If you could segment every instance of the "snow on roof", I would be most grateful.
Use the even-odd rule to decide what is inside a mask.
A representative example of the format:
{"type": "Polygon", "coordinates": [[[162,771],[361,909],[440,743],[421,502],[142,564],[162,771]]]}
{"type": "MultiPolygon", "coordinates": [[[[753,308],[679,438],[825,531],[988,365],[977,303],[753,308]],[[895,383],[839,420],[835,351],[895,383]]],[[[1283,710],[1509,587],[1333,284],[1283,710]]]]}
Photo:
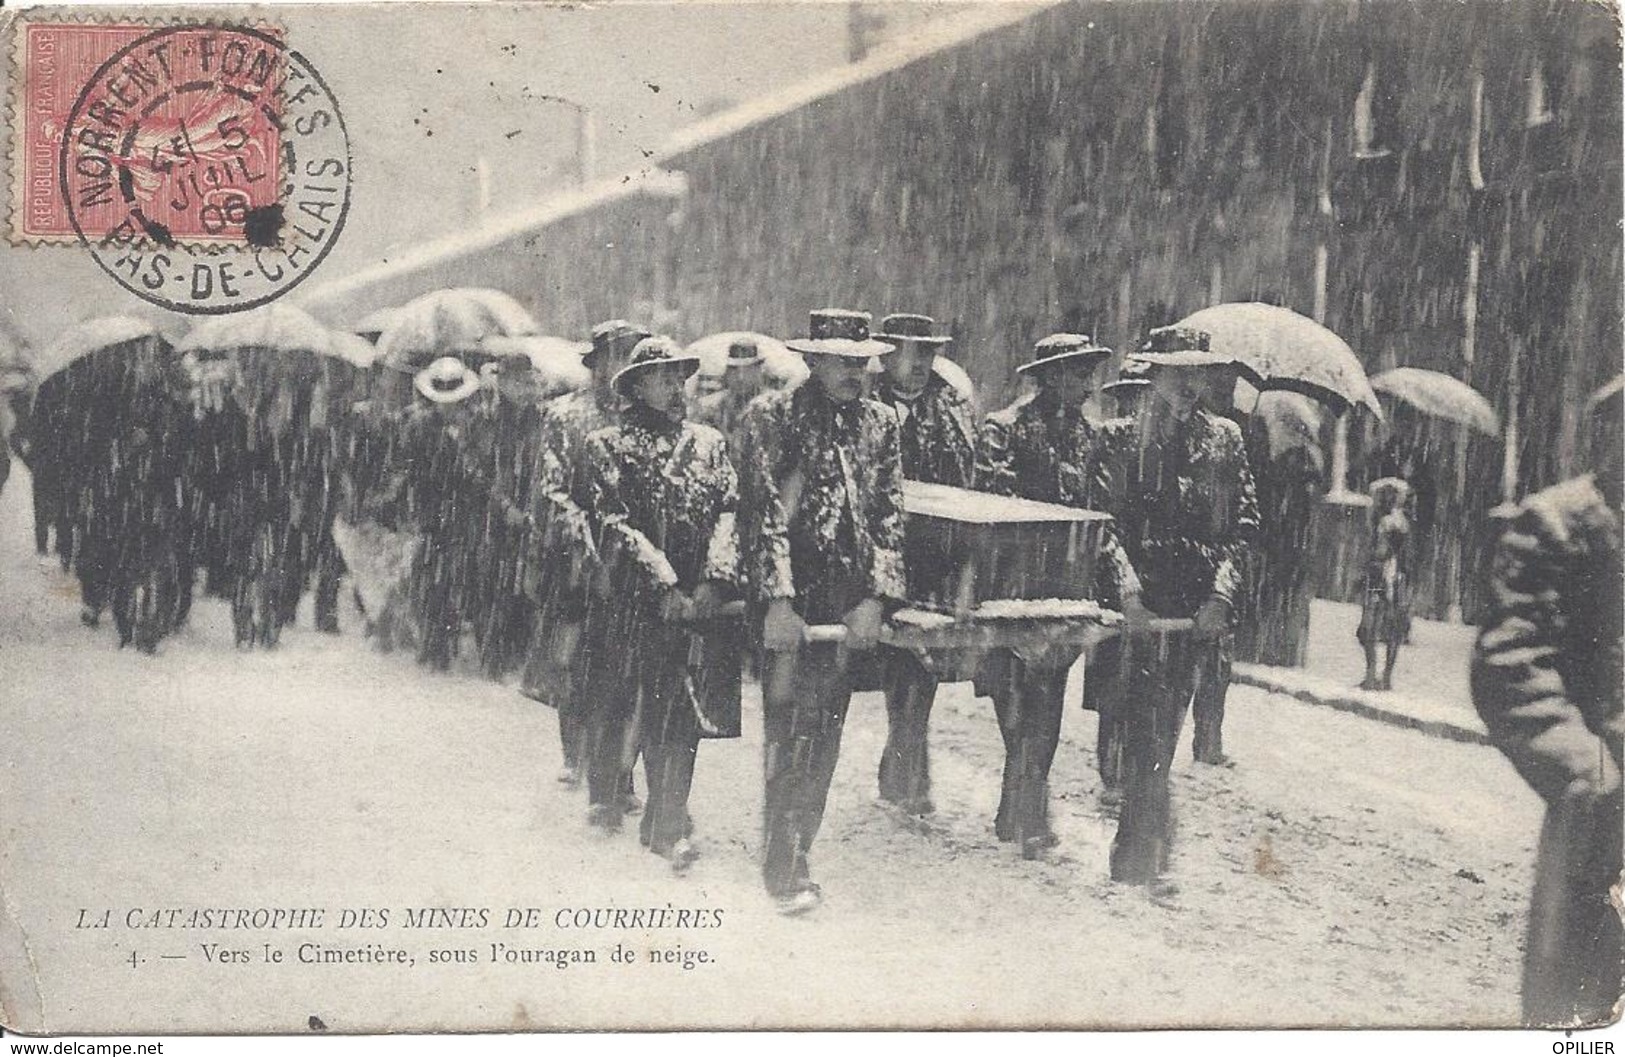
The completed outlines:
{"type": "Polygon", "coordinates": [[[341,301],[370,286],[407,276],[421,269],[489,249],[510,240],[625,199],[640,196],[680,198],[687,190],[686,175],[663,168],[667,162],[857,85],[863,84],[997,29],[1016,24],[1065,0],[1014,0],[971,12],[911,34],[905,41],[879,48],[868,59],[832,69],[685,127],[669,138],[644,167],[552,195],[527,207],[488,219],[471,231],[459,231],[420,243],[381,262],[328,282],[318,283],[292,299],[314,307],[341,301]]]}
{"type": "Polygon", "coordinates": [[[686,190],[687,181],[684,174],[650,168],[599,180],[584,187],[552,195],[527,208],[492,218],[470,231],[459,231],[424,242],[394,255],[385,262],[361,269],[333,281],[319,284],[294,300],[316,305],[337,301],[370,285],[405,276],[423,268],[491,248],[509,240],[612,203],[636,196],[679,198],[686,190]]]}

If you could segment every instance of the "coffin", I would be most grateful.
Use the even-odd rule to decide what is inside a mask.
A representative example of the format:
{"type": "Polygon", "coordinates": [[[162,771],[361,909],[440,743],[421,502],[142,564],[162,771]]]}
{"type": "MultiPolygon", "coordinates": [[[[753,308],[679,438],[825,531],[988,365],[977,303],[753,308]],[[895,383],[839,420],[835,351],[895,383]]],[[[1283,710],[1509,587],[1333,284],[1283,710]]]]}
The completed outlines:
{"type": "Polygon", "coordinates": [[[903,488],[906,519],[905,559],[910,603],[923,608],[965,616],[991,600],[1091,599],[1097,552],[1109,514],[936,484],[906,481],[903,488]]]}

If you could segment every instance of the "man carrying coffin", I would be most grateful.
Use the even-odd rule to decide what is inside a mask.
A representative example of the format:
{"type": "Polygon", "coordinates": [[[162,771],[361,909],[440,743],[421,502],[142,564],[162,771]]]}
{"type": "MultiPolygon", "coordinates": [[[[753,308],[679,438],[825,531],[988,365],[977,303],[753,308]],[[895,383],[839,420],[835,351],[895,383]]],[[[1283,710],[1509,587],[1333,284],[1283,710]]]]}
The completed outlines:
{"type": "MultiPolygon", "coordinates": [[[[1111,357],[1111,351],[1084,335],[1060,333],[1038,341],[1034,360],[1016,369],[1033,380],[1036,390],[987,418],[977,453],[977,485],[984,491],[1087,509],[1098,505],[1100,434],[1083,409],[1093,391],[1096,370],[1111,357]]],[[[995,828],[999,840],[1019,843],[1024,858],[1037,858],[1059,841],[1049,826],[1047,778],[1059,740],[1067,668],[1034,664],[1011,650],[992,653],[977,674],[977,691],[993,697],[1007,751],[1003,787],[995,828]]],[[[1137,604],[1138,584],[1110,525],[1102,533],[1098,578],[1101,597],[1128,610],[1137,604]]]]}
{"type": "Polygon", "coordinates": [[[1103,439],[1099,500],[1111,516],[1142,588],[1143,611],[1124,606],[1132,630],[1145,610],[1157,617],[1192,619],[1193,631],[1163,635],[1127,634],[1120,644],[1124,697],[1101,720],[1120,740],[1123,763],[1123,799],[1118,831],[1111,851],[1111,875],[1115,880],[1152,885],[1158,895],[1172,891],[1161,879],[1168,862],[1173,826],[1168,774],[1185,714],[1190,703],[1203,650],[1229,629],[1259,517],[1253,482],[1239,426],[1201,407],[1215,378],[1233,384],[1235,360],[1209,351],[1209,334],[1188,327],[1158,327],[1130,362],[1147,369],[1153,386],[1148,403],[1137,421],[1121,420],[1108,428],[1103,439]]]}
{"type": "MultiPolygon", "coordinates": [[[[899,424],[902,472],[905,479],[969,488],[974,470],[974,413],[969,400],[933,369],[934,358],[952,338],[934,334],[935,322],[929,315],[893,314],[884,318],[877,338],[896,345],[895,351],[882,359],[884,372],[874,386],[872,397],[896,411],[899,424]]],[[[938,686],[938,677],[923,657],[910,650],[883,648],[884,680],[888,719],[888,737],[879,768],[879,795],[915,816],[933,813],[929,769],[928,731],[930,714],[938,686]]],[[[923,571],[910,569],[911,585],[923,571]]],[[[910,590],[911,597],[924,592],[910,590]]]]}
{"type": "Polygon", "coordinates": [[[874,649],[886,608],[904,601],[902,480],[897,417],[891,410],[862,396],[868,362],[893,347],[870,338],[868,313],[830,309],[812,312],[809,337],[787,343],[805,359],[812,376],[797,389],[763,394],[745,413],[740,513],[742,548],[752,600],[763,610],[765,765],[763,874],[766,887],[785,913],[801,913],[818,906],[822,892],[810,878],[807,856],[822,820],[852,689],[847,654],[874,649]],[[844,625],[844,643],[803,642],[808,625],[844,625]]]}
{"type": "MultiPolygon", "coordinates": [[[[704,717],[706,671],[691,671],[692,622],[712,617],[737,586],[736,479],[724,436],[709,426],[683,421],[685,379],[699,367],[699,357],[684,355],[670,338],[652,337],[637,343],[629,364],[614,377],[614,386],[628,401],[619,423],[593,433],[587,440],[592,520],[603,572],[598,581],[604,597],[590,607],[583,640],[582,687],[589,732],[587,743],[590,821],[609,832],[621,828],[623,777],[642,752],[649,797],[642,821],[642,842],[681,873],[696,859],[687,804],[704,717]]],[[[735,695],[730,712],[737,713],[738,672],[728,683],[735,695]]]]}

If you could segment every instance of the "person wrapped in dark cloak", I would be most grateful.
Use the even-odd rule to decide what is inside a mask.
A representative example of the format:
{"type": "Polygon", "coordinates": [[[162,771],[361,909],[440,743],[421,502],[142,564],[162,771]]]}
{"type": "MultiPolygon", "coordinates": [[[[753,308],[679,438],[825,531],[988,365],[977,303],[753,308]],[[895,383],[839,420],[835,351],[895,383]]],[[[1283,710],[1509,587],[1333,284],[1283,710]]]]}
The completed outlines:
{"type": "MultiPolygon", "coordinates": [[[[588,600],[587,583],[597,559],[589,518],[582,502],[589,480],[585,441],[590,434],[618,422],[622,400],[611,384],[638,342],[651,335],[647,329],[623,320],[610,320],[593,328],[591,345],[581,360],[593,375],[591,388],[562,396],[544,406],[532,482],[533,570],[526,587],[537,606],[536,627],[522,690],[526,695],[557,709],[563,764],[558,781],[573,786],[580,784],[584,727],[573,672],[588,600]]],[[[629,791],[627,807],[635,807],[629,791]]]]}
{"type": "Polygon", "coordinates": [[[1621,781],[1625,710],[1622,706],[1622,648],[1625,644],[1625,577],[1621,563],[1622,474],[1621,427],[1625,375],[1592,395],[1592,473],[1560,483],[1531,496],[1506,519],[1492,568],[1487,612],[1481,626],[1471,666],[1472,699],[1494,742],[1548,807],[1541,831],[1523,966],[1522,1000],[1524,1024],[1533,1028],[1599,1027],[1616,1019],[1625,967],[1625,937],[1616,900],[1621,875],[1625,804],[1621,781]]]}
{"type": "Polygon", "coordinates": [[[804,357],[812,376],[797,389],[763,394],[746,411],[741,477],[740,533],[750,595],[762,616],[765,765],[763,874],[766,888],[785,913],[802,913],[819,905],[822,890],[811,880],[808,854],[821,825],[852,689],[849,655],[874,649],[886,609],[901,605],[905,597],[901,449],[895,412],[863,396],[868,361],[893,347],[869,338],[869,313],[832,309],[812,312],[809,337],[786,342],[804,357]],[[803,642],[809,625],[844,625],[844,643],[803,642]]]}
{"type": "Polygon", "coordinates": [[[535,631],[535,607],[523,591],[530,563],[535,559],[530,522],[537,448],[541,434],[540,382],[532,359],[521,346],[505,350],[487,366],[496,404],[482,420],[482,430],[489,435],[480,449],[489,460],[487,471],[491,489],[491,506],[484,523],[476,627],[484,670],[488,678],[499,679],[522,664],[535,631]]]}
{"type": "Polygon", "coordinates": [[[709,426],[683,421],[685,379],[698,367],[698,357],[684,355],[668,337],[642,339],[612,384],[628,402],[617,424],[592,433],[586,440],[591,502],[588,508],[601,565],[582,640],[581,685],[587,719],[589,821],[608,832],[620,829],[625,775],[641,752],[648,785],[640,834],[643,844],[682,873],[696,857],[687,802],[701,736],[736,735],[739,704],[739,639],[734,635],[732,655],[706,654],[695,623],[710,621],[738,589],[737,482],[724,435],[709,426]],[[717,701],[719,690],[732,700],[717,701]]]}
{"type": "Polygon", "coordinates": [[[114,460],[116,480],[112,510],[114,541],[110,571],[112,613],[121,645],[131,644],[148,654],[185,619],[193,587],[191,501],[187,472],[192,420],[189,405],[182,401],[184,382],[173,354],[164,347],[132,358],[129,364],[131,386],[124,427],[115,439],[114,460]]]}
{"type": "Polygon", "coordinates": [[[391,490],[398,505],[396,522],[414,527],[420,536],[411,571],[409,593],[417,630],[418,662],[437,670],[447,670],[460,653],[464,624],[474,616],[470,605],[478,557],[478,546],[488,506],[490,485],[478,447],[480,436],[475,419],[480,411],[474,398],[482,390],[479,375],[459,358],[440,357],[417,374],[413,384],[422,401],[403,416],[399,444],[393,451],[396,478],[391,490]]]}

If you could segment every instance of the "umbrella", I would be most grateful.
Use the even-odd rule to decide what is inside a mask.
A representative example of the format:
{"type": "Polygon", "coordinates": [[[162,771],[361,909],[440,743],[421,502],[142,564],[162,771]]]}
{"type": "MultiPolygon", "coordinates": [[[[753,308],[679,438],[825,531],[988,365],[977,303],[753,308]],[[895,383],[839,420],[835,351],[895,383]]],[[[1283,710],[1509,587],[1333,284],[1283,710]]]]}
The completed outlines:
{"type": "Polygon", "coordinates": [[[425,294],[402,306],[377,342],[380,357],[389,365],[403,367],[422,367],[443,356],[473,351],[486,339],[495,336],[537,335],[539,328],[531,314],[510,296],[499,291],[480,288],[452,288],[425,294]]]}
{"type": "Polygon", "coordinates": [[[544,398],[587,388],[591,383],[591,371],[581,363],[582,355],[592,346],[586,342],[576,342],[556,336],[530,336],[508,337],[498,336],[487,339],[481,346],[482,351],[494,356],[503,356],[519,353],[528,357],[537,376],[544,398]]]}
{"type": "Polygon", "coordinates": [[[1501,429],[1498,416],[1486,398],[1468,384],[1442,372],[1401,366],[1371,378],[1372,388],[1427,414],[1470,427],[1490,436],[1498,436],[1501,429]]]}
{"type": "Polygon", "coordinates": [[[1300,393],[1274,390],[1259,394],[1251,412],[1254,419],[1262,423],[1268,443],[1270,460],[1276,460],[1290,450],[1304,450],[1317,467],[1323,464],[1324,457],[1320,441],[1323,417],[1320,406],[1312,399],[1300,393]]]}
{"type": "Polygon", "coordinates": [[[153,323],[127,316],[115,316],[91,320],[71,327],[36,357],[34,365],[38,377],[42,380],[61,371],[76,361],[94,352],[117,345],[144,339],[164,340],[159,330],[153,323]]]}
{"type": "Polygon", "coordinates": [[[358,334],[342,331],[333,331],[331,336],[333,344],[332,349],[333,354],[360,369],[368,369],[377,357],[377,351],[373,344],[358,334]]]}
{"type": "Polygon", "coordinates": [[[974,403],[975,397],[973,385],[968,374],[960,365],[944,356],[938,355],[933,359],[932,370],[967,401],[974,403]]]}
{"type": "Polygon", "coordinates": [[[350,329],[351,333],[361,337],[374,345],[398,315],[400,311],[400,306],[389,306],[374,310],[366,315],[350,329]]]}
{"type": "Polygon", "coordinates": [[[206,351],[217,352],[252,349],[290,352],[297,351],[345,358],[345,354],[336,341],[334,333],[301,309],[283,303],[273,303],[243,312],[210,318],[198,324],[176,347],[182,354],[206,351]]]}
{"type": "Polygon", "coordinates": [[[1243,361],[1263,380],[1264,388],[1297,391],[1342,408],[1348,405],[1364,405],[1380,417],[1381,409],[1357,356],[1344,340],[1321,324],[1286,308],[1257,302],[1238,302],[1210,306],[1187,317],[1178,324],[1207,331],[1212,337],[1212,350],[1243,361]]]}
{"type": "Polygon", "coordinates": [[[756,332],[720,332],[703,337],[690,344],[685,351],[701,357],[700,374],[719,376],[727,370],[728,353],[731,345],[740,341],[753,341],[762,360],[763,373],[771,384],[781,388],[792,388],[805,380],[809,373],[799,354],[792,351],[780,340],[756,332]]]}

